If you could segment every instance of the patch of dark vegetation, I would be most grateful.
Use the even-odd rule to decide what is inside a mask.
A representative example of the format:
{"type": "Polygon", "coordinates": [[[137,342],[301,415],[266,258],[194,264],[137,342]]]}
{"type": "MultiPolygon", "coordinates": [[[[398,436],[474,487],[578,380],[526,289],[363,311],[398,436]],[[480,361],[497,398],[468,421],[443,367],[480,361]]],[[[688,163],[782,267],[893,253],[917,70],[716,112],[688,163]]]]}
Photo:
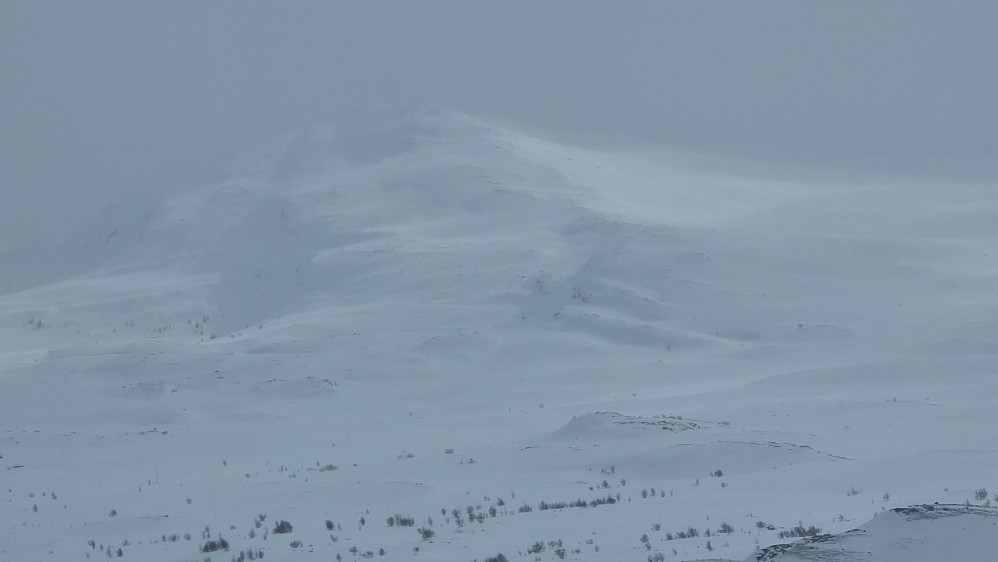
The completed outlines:
{"type": "Polygon", "coordinates": [[[228,551],[230,546],[227,540],[226,540],[220,536],[217,540],[209,540],[200,547],[200,551],[203,553],[207,553],[219,551],[228,551]]]}
{"type": "Polygon", "coordinates": [[[696,538],[700,536],[700,531],[693,527],[689,527],[685,530],[681,530],[674,533],[670,532],[666,532],[666,540],[669,541],[677,539],[681,540],[691,538],[696,538]]]}
{"type": "Polygon", "coordinates": [[[395,514],[395,515],[387,519],[387,525],[390,527],[398,526],[403,527],[413,527],[415,522],[414,517],[408,516],[403,516],[399,514],[395,514]]]}
{"type": "Polygon", "coordinates": [[[546,550],[546,546],[543,541],[537,541],[527,548],[527,554],[538,554],[546,550]]]}
{"type": "Polygon", "coordinates": [[[603,505],[611,505],[617,503],[618,499],[613,496],[608,495],[604,497],[598,497],[592,500],[588,501],[581,499],[577,499],[573,501],[565,502],[553,502],[541,501],[538,505],[538,510],[541,511],[562,509],[571,508],[580,508],[595,507],[603,505]]]}
{"type": "Polygon", "coordinates": [[[821,534],[821,529],[812,525],[805,528],[800,522],[798,525],[788,530],[781,530],[778,535],[780,539],[793,538],[814,537],[821,534]]]}

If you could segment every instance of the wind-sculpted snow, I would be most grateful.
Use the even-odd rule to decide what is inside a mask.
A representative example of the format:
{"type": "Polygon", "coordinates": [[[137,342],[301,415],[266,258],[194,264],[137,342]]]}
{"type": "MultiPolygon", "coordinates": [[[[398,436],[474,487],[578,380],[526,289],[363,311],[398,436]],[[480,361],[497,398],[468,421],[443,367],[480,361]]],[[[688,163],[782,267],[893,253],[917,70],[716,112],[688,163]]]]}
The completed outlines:
{"type": "Polygon", "coordinates": [[[663,415],[651,417],[627,416],[614,412],[596,412],[575,417],[568,423],[553,434],[556,439],[566,440],[614,439],[634,434],[635,430],[643,430],[654,429],[672,432],[679,432],[702,429],[714,424],[696,420],[686,420],[681,417],[663,415]]]}
{"type": "MultiPolygon", "coordinates": [[[[687,269],[690,255],[702,255],[702,247],[665,223],[632,222],[618,212],[605,213],[599,189],[572,180],[573,150],[546,143],[448,112],[423,112],[391,122],[317,127],[267,149],[253,165],[234,165],[229,178],[217,184],[134,198],[112,209],[93,232],[102,241],[92,264],[119,267],[122,259],[144,259],[155,268],[215,276],[206,303],[214,310],[215,326],[226,333],[331,302],[375,302],[390,294],[395,307],[431,300],[467,305],[520,302],[519,315],[534,325],[582,334],[614,344],[685,348],[709,345],[712,338],[671,320],[668,311],[678,298],[711,290],[676,273],[687,269]]],[[[600,157],[582,152],[578,158],[600,157]]]]}
{"type": "Polygon", "coordinates": [[[719,472],[726,475],[772,470],[793,465],[849,460],[819,451],[809,446],[786,442],[760,442],[753,439],[758,436],[725,422],[713,422],[666,415],[644,416],[628,416],[613,412],[597,412],[578,416],[550,435],[550,442],[582,450],[577,453],[596,466],[612,466],[633,477],[697,480],[701,476],[719,472]],[[721,459],[727,468],[723,470],[718,464],[721,459]]]}
{"type": "Polygon", "coordinates": [[[787,562],[832,560],[846,562],[872,561],[883,562],[926,562],[949,559],[970,562],[982,562],[993,559],[998,546],[998,508],[963,505],[918,505],[905,508],[896,508],[876,515],[872,521],[858,528],[836,535],[822,535],[804,539],[794,543],[770,546],[748,558],[745,562],[787,562]]]}
{"type": "Polygon", "coordinates": [[[291,134],[238,159],[213,183],[136,190],[118,201],[54,256],[42,275],[23,272],[24,289],[0,296],[0,560],[125,558],[149,560],[310,559],[361,558],[448,560],[646,560],[738,559],[801,529],[836,535],[897,504],[994,502],[998,399],[994,391],[994,230],[979,215],[996,202],[994,190],[962,185],[840,184],[732,175],[664,151],[607,150],[564,145],[452,111],[432,110],[352,119],[291,134]]]}

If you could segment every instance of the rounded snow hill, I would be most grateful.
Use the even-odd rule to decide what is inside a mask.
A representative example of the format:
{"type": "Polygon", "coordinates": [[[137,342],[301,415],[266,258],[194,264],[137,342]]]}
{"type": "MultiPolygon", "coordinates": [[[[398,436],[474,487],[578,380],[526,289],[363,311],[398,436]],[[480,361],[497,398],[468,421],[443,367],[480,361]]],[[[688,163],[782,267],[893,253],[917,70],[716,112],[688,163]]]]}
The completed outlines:
{"type": "Polygon", "coordinates": [[[596,412],[577,416],[551,435],[557,440],[591,440],[614,439],[633,435],[635,431],[650,429],[658,429],[674,432],[702,429],[713,424],[697,420],[687,420],[677,416],[657,416],[653,417],[629,416],[614,412],[596,412]]]}
{"type": "Polygon", "coordinates": [[[818,535],[793,543],[770,546],[747,558],[745,562],[777,561],[782,562],[828,560],[847,561],[910,562],[926,562],[950,559],[968,562],[994,560],[998,549],[998,509],[971,505],[942,505],[936,504],[897,508],[878,514],[869,522],[859,528],[835,535],[818,535]]]}

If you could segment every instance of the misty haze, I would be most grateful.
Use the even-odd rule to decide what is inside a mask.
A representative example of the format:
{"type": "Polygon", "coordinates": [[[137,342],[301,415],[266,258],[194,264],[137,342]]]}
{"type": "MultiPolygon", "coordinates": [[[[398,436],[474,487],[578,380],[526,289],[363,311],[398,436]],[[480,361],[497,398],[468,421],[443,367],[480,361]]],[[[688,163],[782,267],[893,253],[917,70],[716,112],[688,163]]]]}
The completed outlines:
{"type": "Polygon", "coordinates": [[[993,560],[998,548],[998,299],[998,35],[998,7],[986,2],[343,2],[0,1],[0,553],[0,560],[248,560],[603,561],[993,560]]]}

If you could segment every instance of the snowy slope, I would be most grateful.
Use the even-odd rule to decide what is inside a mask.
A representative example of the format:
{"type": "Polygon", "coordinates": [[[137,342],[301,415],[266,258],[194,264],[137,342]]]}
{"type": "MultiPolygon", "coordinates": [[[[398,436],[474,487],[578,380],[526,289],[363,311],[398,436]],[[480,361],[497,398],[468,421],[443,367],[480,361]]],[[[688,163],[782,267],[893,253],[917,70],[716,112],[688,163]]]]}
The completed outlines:
{"type": "Polygon", "coordinates": [[[67,560],[110,555],[147,560],[227,560],[245,551],[288,560],[363,556],[441,560],[565,558],[579,560],[742,558],[800,523],[839,533],[896,504],[977,501],[976,490],[995,487],[998,397],[993,381],[995,362],[996,193],[990,186],[836,182],[819,175],[739,172],[663,152],[622,152],[568,146],[455,112],[428,110],[358,117],[285,137],[236,161],[219,183],[140,191],[118,201],[65,246],[44,277],[62,279],[0,296],[0,460],[6,501],[0,502],[0,559],[67,560]],[[199,552],[221,533],[230,552],[199,552]],[[294,524],[288,535],[273,532],[279,519],[294,524]],[[413,527],[388,520],[413,517],[413,527]]]}
{"type": "Polygon", "coordinates": [[[750,562],[771,561],[783,561],[839,560],[846,561],[875,560],[882,562],[912,562],[948,559],[961,560],[991,560],[998,551],[998,509],[957,505],[920,505],[906,508],[898,508],[876,515],[872,521],[858,528],[836,535],[821,535],[790,544],[771,546],[748,558],[750,562]]]}

